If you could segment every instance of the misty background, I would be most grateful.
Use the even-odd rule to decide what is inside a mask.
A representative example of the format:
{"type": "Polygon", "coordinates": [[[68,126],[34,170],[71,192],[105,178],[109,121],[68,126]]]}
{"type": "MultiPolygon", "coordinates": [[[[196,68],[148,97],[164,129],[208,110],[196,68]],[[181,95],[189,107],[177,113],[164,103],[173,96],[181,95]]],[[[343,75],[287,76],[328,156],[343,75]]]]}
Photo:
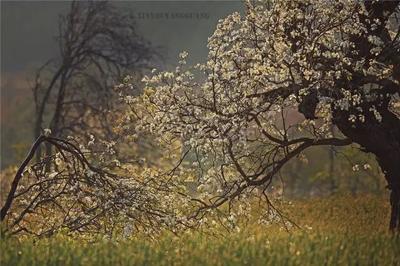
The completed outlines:
{"type": "MultiPolygon", "coordinates": [[[[1,1],[1,125],[1,169],[21,161],[29,148],[33,140],[34,107],[31,88],[36,69],[50,59],[58,56],[58,49],[55,37],[58,32],[58,23],[60,15],[64,15],[69,11],[70,1],[1,1]]],[[[124,10],[130,10],[135,15],[138,33],[155,47],[157,47],[164,60],[162,68],[167,68],[176,65],[178,54],[184,50],[189,52],[188,63],[203,62],[207,59],[207,40],[213,32],[219,20],[236,11],[243,13],[244,7],[242,1],[112,1],[113,5],[124,10]]]]}

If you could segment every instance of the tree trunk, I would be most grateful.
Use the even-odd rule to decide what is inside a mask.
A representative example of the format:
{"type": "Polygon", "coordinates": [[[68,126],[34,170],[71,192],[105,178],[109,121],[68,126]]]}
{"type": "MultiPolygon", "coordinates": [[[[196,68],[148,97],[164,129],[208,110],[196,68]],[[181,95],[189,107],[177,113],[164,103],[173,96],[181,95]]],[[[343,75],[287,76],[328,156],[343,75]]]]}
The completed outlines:
{"type": "MultiPolygon", "coordinates": [[[[398,144],[399,140],[398,139],[397,144],[397,151],[389,152],[386,154],[376,154],[377,160],[381,168],[385,175],[388,185],[389,190],[391,191],[390,194],[391,214],[390,219],[389,229],[394,232],[400,232],[400,148],[398,144]]],[[[396,143],[393,143],[394,148],[396,144],[396,143]]]]}
{"type": "Polygon", "coordinates": [[[400,233],[400,187],[395,187],[397,188],[392,188],[390,199],[391,207],[391,215],[389,229],[394,232],[400,233]]]}
{"type": "MultiPolygon", "coordinates": [[[[42,132],[41,133],[42,125],[42,117],[38,114],[36,114],[36,119],[34,129],[34,140],[38,139],[42,132]]],[[[42,150],[40,146],[36,149],[35,156],[36,162],[39,162],[41,158],[42,154],[42,150]]]]}
{"type": "Polygon", "coordinates": [[[343,134],[362,147],[364,152],[370,152],[374,154],[386,179],[390,193],[391,215],[389,229],[392,231],[400,232],[400,119],[388,109],[379,110],[382,117],[382,121],[377,121],[375,117],[367,117],[364,123],[359,122],[351,123],[348,119],[348,114],[343,111],[334,110],[333,114],[333,121],[343,134]]]}

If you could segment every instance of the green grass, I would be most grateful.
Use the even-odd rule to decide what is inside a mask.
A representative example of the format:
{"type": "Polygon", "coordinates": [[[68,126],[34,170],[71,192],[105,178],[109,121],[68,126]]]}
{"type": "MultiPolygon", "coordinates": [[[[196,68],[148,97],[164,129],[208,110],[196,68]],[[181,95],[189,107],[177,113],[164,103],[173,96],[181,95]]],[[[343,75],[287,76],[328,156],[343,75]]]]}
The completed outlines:
{"type": "Polygon", "coordinates": [[[288,233],[276,227],[265,227],[257,225],[250,225],[239,233],[233,233],[227,234],[223,237],[213,237],[209,235],[198,233],[187,233],[179,237],[166,234],[154,242],[141,237],[121,241],[101,240],[91,243],[76,239],[59,236],[34,242],[32,238],[21,239],[11,238],[1,240],[1,258],[0,265],[185,265],[372,265],[400,265],[400,237],[388,234],[386,230],[388,205],[383,198],[368,196],[354,198],[348,197],[340,197],[296,202],[286,210],[292,213],[292,218],[298,223],[314,229],[298,230],[288,233]]]}

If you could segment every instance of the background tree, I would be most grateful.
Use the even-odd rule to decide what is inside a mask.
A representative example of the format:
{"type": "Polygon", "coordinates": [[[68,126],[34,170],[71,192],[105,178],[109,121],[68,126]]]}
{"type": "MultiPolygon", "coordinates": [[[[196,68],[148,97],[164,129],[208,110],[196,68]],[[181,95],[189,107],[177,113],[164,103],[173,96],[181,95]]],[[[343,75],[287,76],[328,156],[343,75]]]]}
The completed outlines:
{"type": "MultiPolygon", "coordinates": [[[[69,135],[80,136],[89,140],[88,132],[112,139],[112,131],[110,127],[110,120],[114,119],[113,114],[110,110],[114,108],[116,98],[113,89],[114,85],[119,83],[124,75],[136,73],[139,77],[144,70],[149,68],[151,63],[154,63],[157,57],[155,51],[150,44],[138,35],[134,18],[131,14],[118,10],[105,1],[73,1],[67,15],[60,18],[58,35],[59,57],[48,62],[37,73],[33,90],[36,107],[36,120],[34,130],[34,138],[38,139],[44,127],[51,129],[53,136],[62,137],[69,135]]],[[[51,145],[47,145],[47,155],[51,154],[51,145]]],[[[38,148],[37,157],[39,158],[43,152],[38,148]]]]}
{"type": "Polygon", "coordinates": [[[268,200],[267,190],[273,179],[289,161],[303,154],[308,148],[327,145],[338,146],[357,144],[363,151],[374,153],[391,191],[391,209],[390,230],[400,230],[400,131],[399,108],[400,52],[399,1],[353,1],[268,1],[263,3],[248,1],[246,16],[235,13],[222,20],[208,43],[209,54],[207,63],[185,68],[187,53],[182,53],[179,67],[174,72],[160,72],[144,79],[147,84],[144,96],[127,101],[131,108],[127,115],[130,121],[137,121],[137,125],[131,127],[132,134],[145,131],[153,133],[162,144],[176,140],[181,141],[185,150],[184,157],[193,163],[192,168],[197,174],[200,193],[197,198],[201,206],[196,215],[240,198],[253,191],[257,187],[261,188],[260,194],[268,200]],[[332,137],[332,124],[341,132],[332,137]],[[296,111],[303,115],[303,119],[292,119],[296,111]]]}

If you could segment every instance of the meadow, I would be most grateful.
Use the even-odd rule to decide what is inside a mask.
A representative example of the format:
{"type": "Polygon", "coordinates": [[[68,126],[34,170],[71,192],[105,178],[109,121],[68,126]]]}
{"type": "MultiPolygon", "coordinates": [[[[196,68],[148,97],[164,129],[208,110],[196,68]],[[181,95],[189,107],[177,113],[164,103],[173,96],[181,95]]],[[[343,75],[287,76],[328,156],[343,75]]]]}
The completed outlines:
{"type": "Polygon", "coordinates": [[[76,236],[59,235],[38,240],[30,237],[22,238],[2,237],[0,265],[400,265],[400,237],[389,233],[387,229],[389,206],[385,197],[370,195],[359,196],[335,196],[303,200],[295,200],[290,204],[286,204],[285,212],[300,228],[293,227],[289,232],[277,224],[268,226],[251,222],[241,228],[240,232],[226,232],[221,229],[215,229],[203,232],[195,232],[189,231],[181,235],[166,233],[153,240],[137,235],[129,239],[105,239],[100,238],[95,241],[88,241],[76,236]]]}

